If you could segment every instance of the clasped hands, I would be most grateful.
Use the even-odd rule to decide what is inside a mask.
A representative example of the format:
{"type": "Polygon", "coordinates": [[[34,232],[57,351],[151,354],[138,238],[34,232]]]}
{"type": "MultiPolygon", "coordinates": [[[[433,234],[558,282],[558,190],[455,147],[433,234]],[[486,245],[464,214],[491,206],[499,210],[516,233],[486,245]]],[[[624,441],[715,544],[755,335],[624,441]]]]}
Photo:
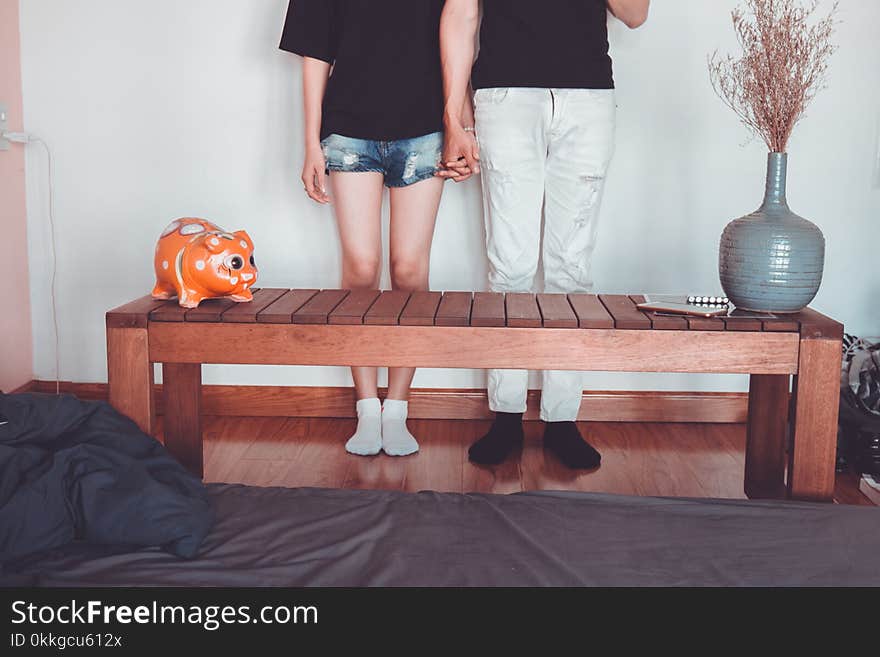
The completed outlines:
{"type": "Polygon", "coordinates": [[[457,183],[463,182],[476,174],[480,174],[480,158],[479,147],[473,129],[469,130],[460,125],[451,126],[447,125],[443,152],[439,170],[436,175],[445,179],[450,179],[457,183]]]}

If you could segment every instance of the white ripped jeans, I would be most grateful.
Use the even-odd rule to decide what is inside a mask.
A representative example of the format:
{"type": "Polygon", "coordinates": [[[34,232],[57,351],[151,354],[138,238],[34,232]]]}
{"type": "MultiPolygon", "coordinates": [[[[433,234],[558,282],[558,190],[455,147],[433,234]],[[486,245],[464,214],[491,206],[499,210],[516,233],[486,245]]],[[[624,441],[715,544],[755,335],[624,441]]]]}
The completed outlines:
{"type": "MultiPolygon", "coordinates": [[[[552,293],[592,292],[591,262],[596,240],[598,217],[606,173],[613,154],[616,107],[614,90],[514,88],[479,89],[475,95],[476,131],[481,150],[482,176],[491,290],[498,292],[531,292],[543,247],[544,292],[552,293]]],[[[581,372],[544,371],[540,419],[547,421],[574,421],[578,416],[583,390],[583,380],[581,372]]],[[[491,370],[489,374],[489,401],[492,411],[518,413],[525,412],[529,372],[521,370],[491,370]]]]}

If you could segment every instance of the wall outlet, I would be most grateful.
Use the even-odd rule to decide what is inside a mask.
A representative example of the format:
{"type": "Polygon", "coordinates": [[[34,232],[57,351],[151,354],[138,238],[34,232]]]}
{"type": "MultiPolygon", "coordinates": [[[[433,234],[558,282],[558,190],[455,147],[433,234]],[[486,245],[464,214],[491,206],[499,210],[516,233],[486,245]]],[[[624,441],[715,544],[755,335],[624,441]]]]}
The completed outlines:
{"type": "MultiPolygon", "coordinates": [[[[8,129],[8,112],[6,104],[0,102],[0,133],[8,129]]],[[[0,151],[9,150],[11,144],[0,136],[0,151]]]]}

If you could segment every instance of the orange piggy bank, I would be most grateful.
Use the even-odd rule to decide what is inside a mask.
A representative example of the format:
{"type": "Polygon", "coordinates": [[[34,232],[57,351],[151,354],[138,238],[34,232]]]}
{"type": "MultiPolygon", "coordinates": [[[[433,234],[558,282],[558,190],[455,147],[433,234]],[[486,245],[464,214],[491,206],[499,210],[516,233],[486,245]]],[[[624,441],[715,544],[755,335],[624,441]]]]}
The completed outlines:
{"type": "Polygon", "coordinates": [[[245,302],[253,300],[251,289],[256,281],[258,272],[253,257],[254,245],[246,231],[231,233],[206,220],[194,218],[184,218],[173,221],[160,236],[155,253],[155,268],[157,283],[151,295],[157,299],[169,299],[177,296],[181,307],[196,308],[202,300],[210,298],[229,298],[237,302],[245,302]]]}

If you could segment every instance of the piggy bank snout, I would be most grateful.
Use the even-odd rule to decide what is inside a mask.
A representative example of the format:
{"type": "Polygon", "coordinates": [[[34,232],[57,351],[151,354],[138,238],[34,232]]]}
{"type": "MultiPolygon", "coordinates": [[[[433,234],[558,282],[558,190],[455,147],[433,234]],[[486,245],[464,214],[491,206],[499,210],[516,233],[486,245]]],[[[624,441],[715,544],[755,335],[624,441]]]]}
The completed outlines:
{"type": "Polygon", "coordinates": [[[222,278],[226,278],[233,288],[247,288],[253,285],[256,280],[258,272],[253,254],[251,253],[227,253],[222,256],[219,268],[219,274],[222,278]]]}
{"type": "Polygon", "coordinates": [[[253,258],[252,254],[229,251],[222,251],[213,253],[196,248],[184,257],[188,265],[186,269],[197,279],[217,293],[227,294],[250,287],[255,283],[257,271],[255,266],[250,263],[253,258]]]}

